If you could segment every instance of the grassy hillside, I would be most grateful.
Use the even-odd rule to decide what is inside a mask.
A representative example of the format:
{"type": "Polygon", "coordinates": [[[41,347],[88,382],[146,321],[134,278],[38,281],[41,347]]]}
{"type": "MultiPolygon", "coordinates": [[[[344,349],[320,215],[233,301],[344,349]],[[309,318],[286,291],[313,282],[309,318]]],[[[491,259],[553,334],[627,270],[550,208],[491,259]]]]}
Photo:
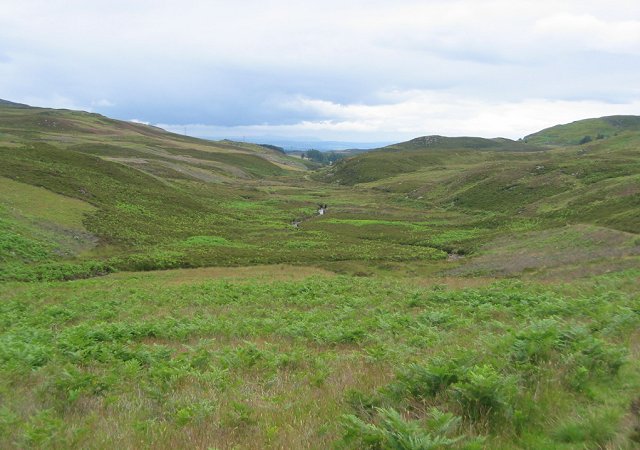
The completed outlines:
{"type": "Polygon", "coordinates": [[[39,142],[51,144],[59,148],[85,153],[126,165],[151,174],[177,178],[186,178],[224,181],[230,178],[262,177],[282,173],[288,170],[299,170],[305,168],[298,162],[277,151],[257,145],[228,141],[212,142],[174,134],[152,126],[115,120],[96,114],[77,111],[36,108],[6,102],[0,104],[0,145],[13,148],[17,146],[39,142]]]}
{"type": "Polygon", "coordinates": [[[89,208],[82,213],[82,231],[75,234],[65,228],[28,222],[11,210],[10,200],[0,198],[0,216],[13,237],[3,245],[0,277],[11,279],[75,277],[126,269],[144,270],[181,267],[307,262],[356,273],[376,273],[380,268],[405,271],[404,263],[408,261],[430,274],[467,261],[447,260],[447,255],[473,254],[503,235],[585,223],[636,234],[640,227],[638,135],[629,132],[579,146],[543,150],[530,144],[500,139],[425,137],[353,157],[315,175],[322,183],[312,182],[296,161],[268,148],[224,141],[214,143],[167,133],[156,128],[120,122],[87,113],[9,106],[1,113],[0,177],[20,183],[13,186],[37,186],[64,198],[79,200],[89,208]],[[315,217],[316,204],[330,204],[329,216],[315,217]],[[17,248],[33,248],[38,257],[21,255],[17,248]]]}
{"type": "Polygon", "coordinates": [[[628,132],[640,132],[640,117],[636,116],[609,116],[607,117],[597,118],[577,121],[569,124],[559,125],[545,129],[536,133],[527,136],[522,140],[528,143],[542,145],[577,145],[589,142],[593,140],[604,139],[628,132]]]}
{"type": "MultiPolygon", "coordinates": [[[[21,229],[19,242],[3,246],[0,279],[68,279],[126,269],[145,270],[168,268],[312,261],[328,265],[354,260],[356,272],[361,262],[368,266],[371,261],[429,261],[446,259],[446,253],[439,248],[426,245],[417,233],[405,235],[386,230],[382,235],[373,227],[355,232],[349,227],[319,222],[314,216],[318,203],[330,203],[332,213],[348,219],[362,217],[364,211],[376,209],[377,204],[391,202],[385,195],[358,193],[317,184],[306,180],[304,166],[279,152],[264,147],[223,141],[214,143],[175,135],[147,126],[120,122],[87,113],[8,107],[0,115],[0,176],[27,190],[32,186],[43,188],[60,198],[77,199],[89,208],[82,213],[82,233],[73,235],[88,245],[69,246],[64,241],[69,232],[61,228],[50,233],[41,230],[42,226],[21,229]],[[37,248],[38,259],[21,256],[16,250],[17,246],[37,248]]],[[[405,219],[415,215],[410,204],[386,213],[376,213],[376,219],[405,219]]],[[[10,210],[10,200],[0,197],[0,217],[8,223],[19,221],[10,210]]]]}
{"type": "Polygon", "coordinates": [[[141,244],[153,244],[190,235],[199,230],[204,234],[211,228],[201,223],[208,214],[223,216],[215,211],[220,201],[229,197],[239,198],[238,192],[230,195],[228,185],[240,180],[247,181],[304,169],[302,165],[278,152],[258,146],[227,141],[209,142],[168,133],[157,128],[109,119],[99,115],[80,112],[26,107],[5,102],[0,107],[0,175],[25,184],[44,187],[51,192],[80,200],[95,208],[83,217],[83,224],[103,247],[112,245],[129,247],[141,244]],[[202,191],[205,184],[220,184],[209,192],[202,191]],[[214,190],[220,198],[208,198],[214,190]]]}
{"type": "Polygon", "coordinates": [[[95,208],[88,203],[60,195],[41,188],[0,177],[0,192],[2,192],[2,200],[0,208],[0,262],[4,263],[12,261],[31,262],[49,260],[57,256],[69,256],[93,248],[96,244],[95,240],[87,231],[83,223],[85,216],[94,212],[95,208]]]}
{"type": "Polygon", "coordinates": [[[533,145],[526,145],[522,142],[503,138],[490,139],[474,137],[448,137],[433,135],[416,138],[409,141],[384,147],[382,150],[404,150],[447,149],[459,150],[463,149],[505,151],[535,151],[540,149],[533,145]]]}
{"type": "Polygon", "coordinates": [[[480,162],[494,159],[494,152],[533,152],[543,150],[539,147],[505,139],[490,139],[467,137],[454,138],[439,136],[425,136],[401,143],[388,146],[378,150],[370,151],[336,163],[334,168],[326,174],[326,180],[348,185],[379,180],[403,173],[415,172],[426,166],[439,166],[459,162],[480,162]]]}
{"type": "MultiPolygon", "coordinates": [[[[461,146],[468,141],[465,137],[458,148],[448,141],[447,147],[426,147],[421,149],[414,141],[360,155],[338,163],[318,177],[328,182],[359,186],[402,194],[434,207],[512,214],[525,218],[534,218],[556,225],[567,223],[589,223],[605,225],[624,231],[637,232],[640,228],[640,206],[638,192],[638,177],[640,173],[640,132],[633,133],[629,131],[606,139],[600,139],[578,146],[549,148],[544,151],[521,152],[530,144],[518,143],[513,149],[508,142],[502,147],[484,147],[485,151],[475,151],[461,146]]],[[[480,140],[486,146],[491,140],[480,140]]]]}

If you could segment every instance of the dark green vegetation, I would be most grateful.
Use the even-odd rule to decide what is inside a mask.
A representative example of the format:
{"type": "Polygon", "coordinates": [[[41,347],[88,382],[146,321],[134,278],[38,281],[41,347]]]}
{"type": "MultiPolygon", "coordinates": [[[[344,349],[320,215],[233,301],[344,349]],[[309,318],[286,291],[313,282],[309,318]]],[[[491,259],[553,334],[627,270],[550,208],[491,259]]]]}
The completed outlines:
{"type": "Polygon", "coordinates": [[[309,160],[315,162],[326,165],[334,163],[349,156],[349,154],[345,152],[334,152],[336,151],[323,152],[316,150],[309,150],[301,154],[301,157],[309,160]]]}
{"type": "Polygon", "coordinates": [[[0,448],[394,448],[398,449],[637,448],[640,437],[640,270],[640,130],[634,117],[601,118],[543,130],[522,140],[426,137],[358,155],[316,171],[275,148],[227,141],[208,142],[86,113],[40,109],[0,101],[0,448]],[[318,204],[329,204],[325,216],[316,215],[318,204]]]}

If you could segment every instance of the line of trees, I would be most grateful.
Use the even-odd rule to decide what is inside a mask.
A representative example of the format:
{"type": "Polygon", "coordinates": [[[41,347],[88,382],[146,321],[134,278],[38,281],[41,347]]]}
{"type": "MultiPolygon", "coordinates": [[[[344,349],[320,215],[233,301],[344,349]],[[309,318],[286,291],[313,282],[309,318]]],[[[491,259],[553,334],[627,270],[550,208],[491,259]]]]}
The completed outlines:
{"type": "Polygon", "coordinates": [[[300,156],[309,160],[323,164],[331,164],[337,161],[346,157],[347,155],[331,151],[329,152],[322,152],[318,150],[313,149],[305,152],[300,156]]]}

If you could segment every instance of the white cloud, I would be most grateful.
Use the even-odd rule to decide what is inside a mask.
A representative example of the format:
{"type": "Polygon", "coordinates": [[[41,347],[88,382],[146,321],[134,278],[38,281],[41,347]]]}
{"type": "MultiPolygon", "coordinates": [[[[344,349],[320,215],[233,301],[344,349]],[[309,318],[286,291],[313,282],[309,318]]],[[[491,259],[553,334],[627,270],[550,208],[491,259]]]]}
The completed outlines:
{"type": "MultiPolygon", "coordinates": [[[[300,122],[286,125],[268,124],[234,127],[224,127],[199,124],[188,124],[189,134],[206,137],[239,136],[261,137],[274,135],[288,137],[320,135],[329,140],[387,140],[395,137],[405,139],[421,135],[442,134],[451,136],[468,135],[486,137],[507,137],[516,139],[544,128],[558,124],[601,115],[632,114],[640,112],[640,100],[625,104],[613,104],[594,101],[564,101],[541,99],[526,99],[516,102],[489,102],[479,99],[459,99],[449,94],[435,92],[407,92],[401,102],[379,105],[342,105],[323,100],[300,98],[288,104],[294,108],[307,108],[334,119],[300,122]]],[[[183,125],[158,124],[163,128],[176,132],[183,132],[183,125]]]]}
{"type": "Polygon", "coordinates": [[[77,103],[75,99],[57,93],[53,93],[45,97],[33,96],[18,97],[17,102],[35,106],[53,108],[61,109],[80,110],[90,112],[92,112],[92,108],[86,106],[81,104],[77,103]]]}
{"type": "Polygon", "coordinates": [[[582,50],[602,51],[607,52],[640,55],[640,20],[605,21],[588,14],[569,14],[565,13],[550,16],[538,21],[535,26],[535,31],[537,35],[555,43],[562,48],[576,48],[582,50]]]}
{"type": "Polygon", "coordinates": [[[137,119],[130,119],[129,122],[135,123],[137,124],[150,125],[150,122],[146,121],[144,121],[137,119]]]}
{"type": "Polygon", "coordinates": [[[107,108],[112,107],[117,105],[113,102],[107,99],[98,99],[100,100],[95,100],[91,102],[91,105],[97,107],[103,107],[107,108]]]}

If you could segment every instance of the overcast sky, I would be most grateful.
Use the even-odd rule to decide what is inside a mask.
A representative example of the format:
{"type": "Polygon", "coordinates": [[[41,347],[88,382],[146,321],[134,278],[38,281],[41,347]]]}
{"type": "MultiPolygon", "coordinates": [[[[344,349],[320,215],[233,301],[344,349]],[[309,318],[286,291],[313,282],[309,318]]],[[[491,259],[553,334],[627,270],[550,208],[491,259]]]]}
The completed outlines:
{"type": "Polygon", "coordinates": [[[428,134],[520,137],[545,127],[589,117],[617,114],[640,114],[640,0],[542,0],[380,1],[324,0],[320,1],[248,0],[222,1],[162,0],[2,0],[0,7],[0,98],[34,105],[89,110],[122,119],[147,122],[194,135],[214,137],[278,137],[351,141],[397,141],[428,134]]]}

